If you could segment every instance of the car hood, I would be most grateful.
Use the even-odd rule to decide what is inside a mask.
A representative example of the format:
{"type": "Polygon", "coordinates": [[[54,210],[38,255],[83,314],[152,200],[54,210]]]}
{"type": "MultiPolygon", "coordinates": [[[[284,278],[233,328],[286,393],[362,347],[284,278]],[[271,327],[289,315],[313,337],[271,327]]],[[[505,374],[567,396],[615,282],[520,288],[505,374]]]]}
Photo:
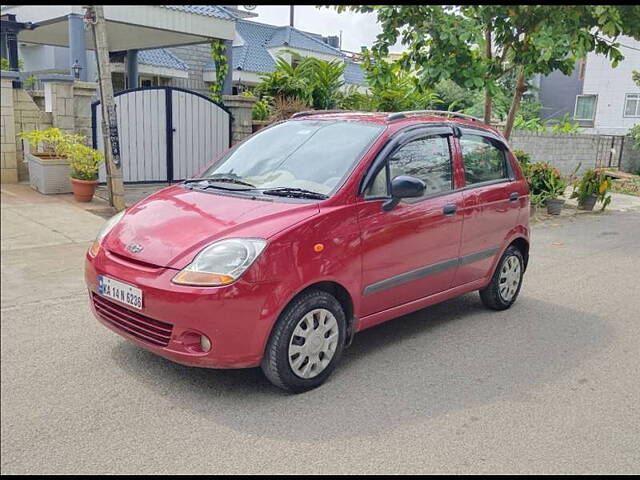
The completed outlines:
{"type": "Polygon", "coordinates": [[[137,261],[159,266],[180,269],[188,265],[200,250],[214,241],[232,237],[268,238],[288,227],[318,213],[319,209],[317,204],[286,202],[280,200],[266,201],[192,190],[178,185],[163,189],[131,207],[103,240],[103,247],[111,252],[137,261]],[[138,248],[130,247],[136,243],[138,248]]]}

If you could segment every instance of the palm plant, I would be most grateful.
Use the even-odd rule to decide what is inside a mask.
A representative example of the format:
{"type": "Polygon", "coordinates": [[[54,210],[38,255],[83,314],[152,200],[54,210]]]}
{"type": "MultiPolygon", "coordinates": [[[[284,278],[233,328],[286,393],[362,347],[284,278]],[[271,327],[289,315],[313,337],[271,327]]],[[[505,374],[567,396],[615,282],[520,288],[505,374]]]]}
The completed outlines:
{"type": "Polygon", "coordinates": [[[290,64],[283,57],[279,56],[276,60],[276,65],[274,71],[260,76],[261,82],[256,88],[256,92],[263,96],[286,98],[291,99],[296,98],[311,104],[311,83],[308,77],[308,68],[305,62],[290,64]]]}
{"type": "Polygon", "coordinates": [[[421,89],[413,75],[401,70],[397,65],[385,62],[377,65],[375,69],[368,71],[367,78],[374,101],[376,111],[389,111],[418,110],[434,108],[441,103],[439,96],[435,91],[427,89],[421,89]]]}
{"type": "Polygon", "coordinates": [[[332,109],[336,108],[340,89],[344,86],[344,82],[342,78],[345,67],[344,61],[336,60],[329,62],[323,61],[313,57],[309,57],[302,60],[301,65],[305,70],[310,79],[312,103],[315,109],[332,109]]]}

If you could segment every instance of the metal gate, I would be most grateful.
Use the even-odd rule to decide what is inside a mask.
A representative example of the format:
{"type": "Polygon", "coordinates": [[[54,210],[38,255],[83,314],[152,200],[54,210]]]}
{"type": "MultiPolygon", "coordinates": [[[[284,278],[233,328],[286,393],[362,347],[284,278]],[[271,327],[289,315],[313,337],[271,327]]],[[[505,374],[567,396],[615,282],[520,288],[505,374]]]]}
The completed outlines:
{"type": "MultiPolygon", "coordinates": [[[[178,181],[192,176],[231,145],[231,114],[227,108],[196,92],[174,87],[143,87],[118,92],[114,96],[118,125],[123,181],[127,183],[145,183],[178,181]]],[[[92,103],[92,123],[93,147],[103,151],[103,140],[101,128],[102,112],[99,101],[92,103]]],[[[106,170],[103,163],[99,173],[99,182],[106,182],[106,170]]]]}
{"type": "Polygon", "coordinates": [[[620,135],[599,135],[597,142],[595,167],[608,167],[619,168],[624,147],[624,141],[625,137],[620,135]]]}

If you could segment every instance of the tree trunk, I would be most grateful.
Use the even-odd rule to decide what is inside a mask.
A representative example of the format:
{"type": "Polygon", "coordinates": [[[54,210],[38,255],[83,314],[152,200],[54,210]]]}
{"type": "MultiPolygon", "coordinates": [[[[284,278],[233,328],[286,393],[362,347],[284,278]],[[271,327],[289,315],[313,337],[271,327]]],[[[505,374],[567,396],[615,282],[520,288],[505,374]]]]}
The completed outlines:
{"type": "Polygon", "coordinates": [[[520,102],[526,88],[524,74],[522,67],[518,72],[516,82],[516,86],[513,98],[509,112],[506,122],[505,128],[503,133],[504,137],[508,140],[510,136],[514,124],[517,111],[519,107],[520,102]]]}
{"type": "Polygon", "coordinates": [[[85,7],[88,15],[92,20],[92,26],[96,51],[100,91],[102,115],[102,128],[105,157],[105,163],[107,174],[107,182],[111,205],[118,211],[123,211],[126,207],[124,196],[123,177],[119,154],[119,146],[111,72],[103,5],[90,5],[85,7]]]}
{"type": "MultiPolygon", "coordinates": [[[[491,120],[492,106],[492,97],[489,89],[485,87],[484,115],[484,124],[490,125],[491,120]]],[[[485,31],[485,54],[489,61],[492,57],[492,44],[491,35],[492,33],[490,24],[485,31]]]]}

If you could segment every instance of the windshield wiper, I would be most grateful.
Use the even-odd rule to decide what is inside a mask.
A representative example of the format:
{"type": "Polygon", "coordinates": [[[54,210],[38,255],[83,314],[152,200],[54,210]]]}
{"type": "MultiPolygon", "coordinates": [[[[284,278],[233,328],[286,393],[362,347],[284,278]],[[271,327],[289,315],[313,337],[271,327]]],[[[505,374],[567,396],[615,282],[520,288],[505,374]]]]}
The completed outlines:
{"type": "Polygon", "coordinates": [[[271,195],[288,197],[299,198],[324,199],[330,198],[327,195],[317,192],[300,188],[284,187],[265,189],[261,192],[266,195],[271,195]]]}
{"type": "MultiPolygon", "coordinates": [[[[250,187],[255,188],[255,185],[251,184],[252,183],[245,182],[236,178],[232,177],[220,176],[222,177],[212,177],[194,178],[188,179],[183,182],[185,184],[198,182],[203,181],[212,182],[231,183],[250,187]]],[[[213,185],[208,185],[208,187],[219,188],[224,188],[222,187],[217,187],[213,185]]]]}

